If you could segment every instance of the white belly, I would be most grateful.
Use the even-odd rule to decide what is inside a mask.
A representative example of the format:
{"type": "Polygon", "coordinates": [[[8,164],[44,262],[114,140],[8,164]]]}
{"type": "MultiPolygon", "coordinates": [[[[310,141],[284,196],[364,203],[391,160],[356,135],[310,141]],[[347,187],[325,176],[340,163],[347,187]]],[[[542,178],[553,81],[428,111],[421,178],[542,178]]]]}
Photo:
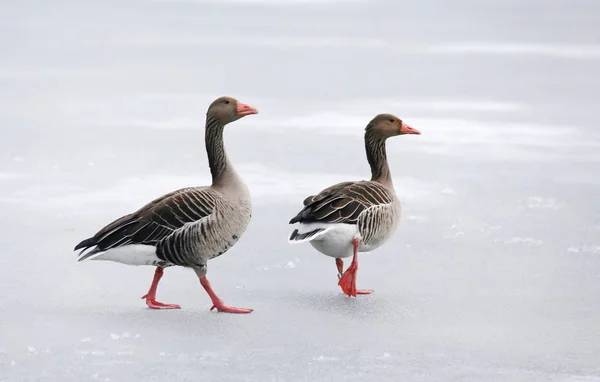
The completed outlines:
{"type": "Polygon", "coordinates": [[[168,263],[158,258],[156,254],[156,247],[152,245],[135,244],[131,244],[99,252],[86,258],[85,260],[108,261],[118,262],[123,264],[139,266],[144,265],[151,265],[153,266],[160,265],[164,266],[169,264],[168,263]]]}
{"type": "MultiPolygon", "coordinates": [[[[328,226],[328,230],[323,234],[311,240],[310,243],[315,249],[323,254],[336,258],[345,258],[353,256],[353,246],[352,241],[355,237],[361,239],[356,225],[346,224],[333,224],[328,226]]],[[[380,246],[384,242],[375,243],[367,245],[361,241],[358,250],[360,252],[368,252],[380,246]]]]}

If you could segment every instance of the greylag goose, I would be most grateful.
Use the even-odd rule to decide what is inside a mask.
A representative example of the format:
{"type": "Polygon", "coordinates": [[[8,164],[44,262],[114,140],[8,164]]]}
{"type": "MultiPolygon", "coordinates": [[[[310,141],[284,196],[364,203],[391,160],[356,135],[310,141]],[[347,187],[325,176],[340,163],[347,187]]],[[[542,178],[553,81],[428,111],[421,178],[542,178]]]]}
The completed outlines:
{"type": "Polygon", "coordinates": [[[220,312],[239,313],[251,313],[252,309],[238,308],[225,305],[213,290],[206,276],[207,261],[223,254],[237,242],[244,232],[251,218],[251,201],[248,188],[233,166],[224,149],[223,134],[225,125],[245,116],[258,113],[257,109],[229,97],[220,97],[211,104],[207,111],[205,133],[205,142],[212,179],[210,186],[184,188],[171,192],[152,201],[135,212],[124,216],[107,225],[92,237],[84,240],[76,246],[75,250],[82,249],[77,260],[106,260],[132,265],[151,265],[157,267],[148,293],[142,297],[150,309],[179,309],[180,305],[160,303],[156,299],[157,288],[165,267],[178,266],[192,268],[212,301],[212,308],[220,312]]]}
{"type": "Polygon", "coordinates": [[[318,194],[307,197],[303,202],[304,207],[288,224],[300,223],[288,238],[291,244],[309,242],[316,250],[328,256],[335,258],[338,271],[339,285],[345,294],[356,297],[357,294],[371,294],[373,290],[360,290],[355,287],[358,267],[358,253],[371,251],[379,247],[393,234],[400,219],[401,208],[394,189],[386,154],[386,140],[394,136],[408,134],[421,134],[417,131],[392,114],[380,114],[371,120],[366,127],[364,138],[366,152],[372,175],[370,181],[349,181],[336,184],[323,190],[318,194]],[[343,274],[343,258],[353,256],[351,264],[343,274]]]}

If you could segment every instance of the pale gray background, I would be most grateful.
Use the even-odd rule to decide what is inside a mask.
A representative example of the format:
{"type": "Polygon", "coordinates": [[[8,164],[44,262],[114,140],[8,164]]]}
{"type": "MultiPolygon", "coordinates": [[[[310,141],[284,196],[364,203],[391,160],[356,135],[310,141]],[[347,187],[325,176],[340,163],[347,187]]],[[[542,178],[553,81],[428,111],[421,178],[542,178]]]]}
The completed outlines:
{"type": "Polygon", "coordinates": [[[0,6],[0,247],[0,381],[334,381],[600,381],[600,4],[597,0],[322,1],[316,0],[62,1],[1,1],[0,6]],[[183,305],[180,311],[150,311],[140,299],[150,285],[153,269],[109,263],[76,263],[72,247],[107,223],[171,189],[209,183],[202,128],[207,103],[219,95],[232,95],[262,111],[227,128],[227,150],[250,186],[256,207],[250,228],[236,247],[209,265],[209,279],[227,304],[256,309],[248,317],[209,312],[210,302],[191,270],[167,269],[158,296],[161,301],[183,305]],[[394,112],[423,132],[422,136],[401,137],[388,142],[390,162],[404,210],[402,226],[385,247],[361,257],[359,287],[376,289],[372,295],[350,300],[338,290],[334,261],[315,252],[309,245],[288,246],[289,222],[306,196],[336,182],[369,177],[361,136],[366,122],[378,112],[394,112]]]}

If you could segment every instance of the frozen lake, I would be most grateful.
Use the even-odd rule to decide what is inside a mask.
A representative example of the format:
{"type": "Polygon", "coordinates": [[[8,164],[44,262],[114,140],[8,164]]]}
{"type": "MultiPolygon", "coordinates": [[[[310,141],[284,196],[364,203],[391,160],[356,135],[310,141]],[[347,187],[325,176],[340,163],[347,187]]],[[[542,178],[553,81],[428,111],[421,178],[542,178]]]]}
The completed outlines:
{"type": "Polygon", "coordinates": [[[1,230],[0,381],[393,381],[600,381],[600,26],[600,4],[593,0],[384,1],[288,0],[55,1],[43,2],[8,0],[0,3],[0,226],[1,230]],[[160,301],[182,305],[179,311],[151,311],[140,298],[150,285],[154,269],[109,263],[77,263],[73,246],[112,220],[175,188],[210,183],[203,141],[204,116],[210,100],[228,94],[257,107],[261,113],[229,126],[225,135],[228,152],[249,185],[254,201],[253,221],[238,245],[209,265],[208,278],[227,304],[256,309],[246,316],[216,314],[192,270],[167,268],[158,295],[160,301]],[[298,212],[304,197],[336,182],[370,177],[361,137],[368,119],[380,112],[395,113],[424,134],[390,140],[387,154],[404,211],[399,231],[384,247],[360,257],[359,287],[376,289],[373,295],[350,299],[339,290],[334,262],[306,245],[288,246],[289,219],[298,212]]]}

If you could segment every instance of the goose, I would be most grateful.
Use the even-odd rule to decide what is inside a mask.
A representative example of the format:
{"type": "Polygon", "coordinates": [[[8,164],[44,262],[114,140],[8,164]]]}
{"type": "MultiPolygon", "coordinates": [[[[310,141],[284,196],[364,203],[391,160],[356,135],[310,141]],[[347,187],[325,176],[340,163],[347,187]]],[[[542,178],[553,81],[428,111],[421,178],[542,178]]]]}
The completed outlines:
{"type": "Polygon", "coordinates": [[[373,294],[373,289],[357,289],[358,252],[369,252],[379,247],[387,241],[395,231],[400,219],[401,207],[394,188],[386,154],[386,140],[394,136],[421,133],[392,114],[379,114],[372,119],[365,128],[364,140],[367,158],[371,171],[371,180],[341,182],[324,189],[316,195],[308,196],[303,202],[304,208],[290,220],[289,224],[298,224],[289,237],[288,242],[294,244],[309,242],[320,253],[335,258],[338,272],[338,284],[346,295],[355,297],[360,294],[373,294]],[[343,273],[343,258],[354,256],[350,265],[343,273]]]}
{"type": "Polygon", "coordinates": [[[258,110],[231,97],[219,97],[207,109],[205,131],[205,143],[212,180],[212,184],[208,186],[182,188],[155,199],[134,212],[117,219],[100,230],[93,236],[76,245],[74,250],[80,250],[77,261],[92,260],[112,261],[132,265],[145,265],[156,266],[152,283],[147,294],[142,297],[150,309],[179,309],[180,305],[163,303],[156,300],[157,289],[165,268],[172,266],[180,266],[193,269],[211,300],[213,305],[210,310],[232,313],[249,313],[253,310],[225,305],[213,290],[206,276],[208,261],[225,253],[240,239],[251,219],[251,200],[248,187],[234,168],[224,148],[223,135],[225,125],[251,114],[257,114],[258,110]]]}

